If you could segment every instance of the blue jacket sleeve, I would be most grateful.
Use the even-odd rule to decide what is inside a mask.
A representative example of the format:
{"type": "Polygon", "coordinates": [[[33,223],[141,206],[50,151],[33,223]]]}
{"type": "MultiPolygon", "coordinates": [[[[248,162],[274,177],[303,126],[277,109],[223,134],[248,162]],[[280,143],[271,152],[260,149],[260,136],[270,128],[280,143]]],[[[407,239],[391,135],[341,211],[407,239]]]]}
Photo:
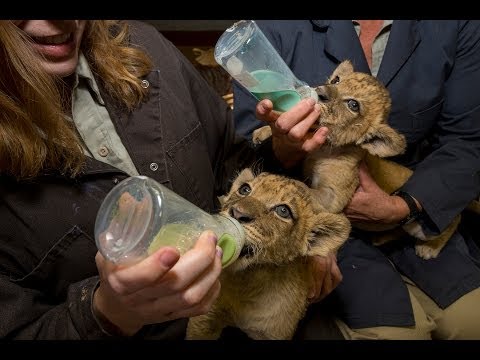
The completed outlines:
{"type": "Polygon", "coordinates": [[[421,162],[408,182],[404,185],[403,189],[413,195],[422,205],[434,226],[425,230],[435,233],[443,230],[480,192],[480,97],[477,89],[480,83],[480,21],[459,21],[458,29],[457,46],[455,62],[444,86],[444,101],[441,113],[436,124],[434,140],[434,151],[421,162]]]}

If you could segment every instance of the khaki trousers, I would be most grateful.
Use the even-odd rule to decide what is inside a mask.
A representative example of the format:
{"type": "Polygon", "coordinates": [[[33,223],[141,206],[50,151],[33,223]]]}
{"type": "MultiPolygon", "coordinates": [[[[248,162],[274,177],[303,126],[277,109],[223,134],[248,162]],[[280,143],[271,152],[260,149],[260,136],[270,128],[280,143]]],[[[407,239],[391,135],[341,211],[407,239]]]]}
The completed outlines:
{"type": "Polygon", "coordinates": [[[381,339],[388,340],[422,340],[435,339],[480,340],[480,287],[464,295],[448,307],[443,310],[437,306],[435,302],[416,286],[410,279],[403,277],[408,289],[413,309],[415,321],[415,326],[409,327],[396,327],[384,326],[368,328],[354,329],[349,328],[343,321],[337,319],[336,322],[344,337],[349,340],[354,340],[358,339],[369,340],[381,339]]]}

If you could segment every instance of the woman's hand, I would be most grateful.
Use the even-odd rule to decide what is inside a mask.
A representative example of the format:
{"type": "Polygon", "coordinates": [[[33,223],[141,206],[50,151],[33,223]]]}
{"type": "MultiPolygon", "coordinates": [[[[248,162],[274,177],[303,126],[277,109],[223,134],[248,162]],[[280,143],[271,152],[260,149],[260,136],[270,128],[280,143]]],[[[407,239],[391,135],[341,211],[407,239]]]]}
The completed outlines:
{"type": "Polygon", "coordinates": [[[189,250],[181,257],[176,249],[171,247],[163,247],[139,263],[127,267],[114,264],[106,260],[99,252],[96,256],[96,261],[100,276],[100,285],[94,295],[94,312],[109,320],[113,324],[125,335],[133,335],[145,325],[205,314],[210,308],[220,293],[220,283],[218,279],[221,271],[221,249],[216,245],[217,239],[214,233],[210,231],[205,231],[200,236],[193,249],[189,250]]]}
{"type": "Polygon", "coordinates": [[[320,106],[312,99],[304,99],[290,109],[286,112],[282,113],[273,110],[273,103],[269,100],[263,100],[258,103],[256,107],[256,117],[270,125],[272,132],[272,138],[273,150],[276,156],[283,165],[287,168],[294,166],[299,162],[304,159],[305,155],[311,152],[320,146],[325,142],[328,130],[327,128],[323,127],[314,132],[310,130],[320,116],[320,106]]]}
{"type": "Polygon", "coordinates": [[[337,260],[335,254],[330,254],[327,256],[313,256],[309,257],[309,262],[311,267],[311,271],[314,281],[308,297],[308,300],[312,303],[317,302],[323,299],[335,289],[342,280],[342,275],[337,265],[337,260]]]}

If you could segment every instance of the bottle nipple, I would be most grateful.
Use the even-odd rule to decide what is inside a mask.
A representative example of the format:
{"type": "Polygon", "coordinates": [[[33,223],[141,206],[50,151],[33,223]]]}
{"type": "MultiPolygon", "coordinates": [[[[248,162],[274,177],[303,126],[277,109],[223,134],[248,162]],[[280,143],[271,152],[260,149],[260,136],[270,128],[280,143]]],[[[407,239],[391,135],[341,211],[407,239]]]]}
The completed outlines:
{"type": "Polygon", "coordinates": [[[222,258],[221,260],[223,268],[227,267],[237,259],[240,253],[242,246],[240,246],[238,241],[235,238],[235,237],[225,232],[218,240],[218,244],[222,249],[223,253],[222,254],[222,258]]]}

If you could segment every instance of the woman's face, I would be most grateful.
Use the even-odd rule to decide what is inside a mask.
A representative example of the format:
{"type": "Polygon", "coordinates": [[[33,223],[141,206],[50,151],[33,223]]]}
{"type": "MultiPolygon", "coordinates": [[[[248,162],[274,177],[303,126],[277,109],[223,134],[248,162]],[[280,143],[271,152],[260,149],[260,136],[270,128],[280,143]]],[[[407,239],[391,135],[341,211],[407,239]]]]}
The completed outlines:
{"type": "Polygon", "coordinates": [[[78,62],[79,50],[80,45],[86,22],[85,20],[16,20],[12,22],[32,38],[32,47],[44,56],[40,58],[41,64],[48,73],[62,77],[69,76],[74,72],[78,62]]]}

